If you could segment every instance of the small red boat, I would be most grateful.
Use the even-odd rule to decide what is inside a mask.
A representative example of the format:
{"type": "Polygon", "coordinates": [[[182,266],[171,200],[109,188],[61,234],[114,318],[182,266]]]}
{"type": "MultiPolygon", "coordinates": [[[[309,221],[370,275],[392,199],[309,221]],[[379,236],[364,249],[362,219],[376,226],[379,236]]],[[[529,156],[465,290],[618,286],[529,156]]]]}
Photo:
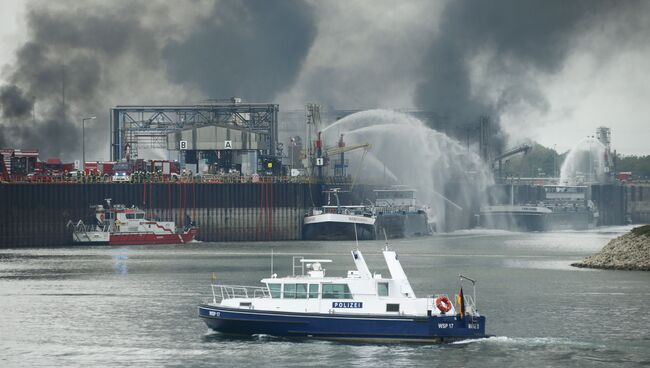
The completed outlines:
{"type": "Polygon", "coordinates": [[[73,242],[79,244],[137,245],[162,244],[181,244],[193,241],[199,229],[188,216],[185,227],[181,229],[176,227],[175,221],[153,221],[145,218],[145,211],[135,207],[127,207],[123,205],[110,205],[110,199],[106,199],[107,209],[102,205],[91,206],[96,212],[91,224],[86,224],[80,219],[76,224],[69,221],[68,225],[73,228],[73,242]]]}

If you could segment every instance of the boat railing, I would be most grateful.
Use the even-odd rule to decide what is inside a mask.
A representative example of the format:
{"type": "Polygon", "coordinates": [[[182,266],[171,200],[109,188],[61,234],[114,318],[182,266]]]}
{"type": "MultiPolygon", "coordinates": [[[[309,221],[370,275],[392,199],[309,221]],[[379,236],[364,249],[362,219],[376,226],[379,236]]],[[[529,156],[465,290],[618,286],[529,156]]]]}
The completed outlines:
{"type": "Polygon", "coordinates": [[[226,299],[241,298],[270,298],[271,296],[267,288],[254,286],[232,285],[211,284],[214,304],[226,299]]]}
{"type": "Polygon", "coordinates": [[[478,314],[478,313],[474,299],[471,295],[464,295],[464,299],[465,309],[466,313],[474,315],[478,314]]]}
{"type": "Polygon", "coordinates": [[[476,292],[476,280],[463,275],[459,273],[459,283],[461,287],[462,292],[462,287],[463,281],[469,281],[472,286],[472,295],[463,295],[464,302],[466,311],[470,314],[474,315],[478,315],[477,299],[476,292]]]}
{"type": "Polygon", "coordinates": [[[86,224],[81,220],[75,223],[70,220],[67,224],[67,228],[72,228],[74,232],[82,233],[93,232],[98,232],[96,231],[105,232],[110,231],[112,227],[111,225],[107,226],[94,224],[86,224]]]}

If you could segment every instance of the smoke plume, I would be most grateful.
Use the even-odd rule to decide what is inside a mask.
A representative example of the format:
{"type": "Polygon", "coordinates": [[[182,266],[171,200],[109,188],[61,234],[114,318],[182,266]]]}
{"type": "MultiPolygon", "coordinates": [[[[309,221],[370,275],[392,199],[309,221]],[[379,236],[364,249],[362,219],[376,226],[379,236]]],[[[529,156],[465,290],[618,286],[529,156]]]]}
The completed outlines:
{"type": "Polygon", "coordinates": [[[183,40],[171,42],[163,48],[163,54],[172,81],[197,86],[209,96],[219,97],[240,96],[249,101],[269,101],[280,91],[292,85],[300,70],[303,62],[316,35],[315,16],[310,6],[305,2],[294,0],[267,1],[263,0],[247,0],[245,1],[227,1],[217,4],[206,22],[183,40]]]}
{"type": "Polygon", "coordinates": [[[78,2],[72,1],[51,2],[33,1],[27,4],[27,40],[16,52],[16,63],[7,67],[0,90],[1,130],[0,147],[39,148],[42,158],[56,156],[68,161],[81,158],[81,124],[84,117],[97,116],[97,120],[86,122],[85,134],[87,159],[108,159],[108,108],[118,105],[195,103],[207,97],[227,97],[238,95],[248,100],[271,100],[275,94],[290,85],[297,74],[316,32],[310,7],[304,3],[290,0],[274,2],[251,0],[242,2],[195,1],[190,3],[151,1],[78,2]],[[32,107],[37,118],[33,122],[32,107]]]}
{"type": "Polygon", "coordinates": [[[542,112],[549,111],[550,105],[538,83],[539,77],[559,73],[576,45],[576,41],[587,32],[593,32],[594,25],[607,25],[613,14],[640,7],[638,2],[578,0],[574,1],[551,0],[547,1],[524,0],[474,1],[473,0],[449,1],[441,16],[437,36],[422,61],[424,80],[418,84],[416,92],[416,105],[421,109],[430,110],[449,115],[454,125],[463,126],[476,123],[478,116],[485,115],[492,117],[497,124],[493,124],[497,137],[502,135],[498,126],[498,119],[506,110],[522,106],[542,112]]]}
{"type": "Polygon", "coordinates": [[[189,104],[208,98],[242,97],[249,102],[280,102],[283,108],[299,108],[307,102],[317,102],[333,109],[400,108],[425,110],[443,118],[443,126],[432,126],[458,138],[474,133],[480,116],[489,116],[496,147],[505,141],[498,119],[514,111],[533,111],[543,114],[554,109],[544,85],[550,77],[559,75],[578,49],[588,49],[595,62],[593,79],[597,79],[602,64],[622,50],[633,50],[647,43],[649,7],[645,1],[581,0],[517,0],[432,2],[421,0],[398,3],[389,0],[355,1],[243,0],[197,0],[180,3],[162,0],[60,1],[33,0],[27,3],[26,42],[17,49],[14,64],[5,66],[0,85],[0,146],[41,149],[42,156],[59,156],[66,160],[81,158],[81,118],[97,116],[86,128],[86,158],[108,159],[108,109],[114,105],[163,104],[189,104]]]}
{"type": "MultiPolygon", "coordinates": [[[[6,131],[2,145],[18,148],[38,148],[44,157],[56,156],[69,160],[81,158],[81,118],[91,115],[99,115],[108,111],[108,106],[104,100],[110,93],[111,83],[120,79],[120,72],[111,68],[127,53],[137,54],[136,58],[147,60],[149,48],[146,43],[153,43],[153,33],[143,27],[136,14],[144,8],[136,3],[118,3],[118,7],[109,7],[98,3],[78,4],[74,2],[51,4],[32,1],[29,6],[27,20],[29,40],[17,50],[15,65],[9,67],[8,83],[1,87],[0,107],[3,113],[2,128],[6,131]],[[34,122],[30,112],[33,106],[36,117],[34,122]]],[[[99,133],[105,133],[107,129],[89,126],[87,143],[97,140],[99,133]]],[[[90,152],[98,151],[91,148],[90,152]]]]}
{"type": "Polygon", "coordinates": [[[16,118],[25,116],[31,111],[33,104],[32,100],[28,99],[20,88],[14,85],[0,87],[0,103],[3,107],[3,117],[8,118],[16,118]]]}

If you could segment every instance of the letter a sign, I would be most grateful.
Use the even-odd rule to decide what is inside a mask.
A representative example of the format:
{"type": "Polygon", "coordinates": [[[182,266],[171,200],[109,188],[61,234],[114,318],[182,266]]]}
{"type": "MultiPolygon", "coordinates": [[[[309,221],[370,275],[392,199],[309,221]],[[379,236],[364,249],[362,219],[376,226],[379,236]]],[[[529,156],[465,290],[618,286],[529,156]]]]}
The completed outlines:
{"type": "Polygon", "coordinates": [[[228,140],[226,140],[224,144],[224,149],[232,149],[232,141],[228,140]]]}

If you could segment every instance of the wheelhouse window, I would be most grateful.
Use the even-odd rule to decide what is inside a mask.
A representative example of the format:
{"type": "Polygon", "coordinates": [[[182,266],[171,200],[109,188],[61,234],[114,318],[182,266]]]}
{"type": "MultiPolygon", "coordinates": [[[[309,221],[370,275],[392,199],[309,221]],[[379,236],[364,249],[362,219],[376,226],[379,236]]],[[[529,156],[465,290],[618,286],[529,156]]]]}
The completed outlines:
{"type": "Polygon", "coordinates": [[[377,286],[377,290],[378,296],[388,296],[389,294],[389,284],[386,282],[379,282],[377,286]]]}
{"type": "Polygon", "coordinates": [[[325,299],[352,299],[352,295],[349,288],[347,284],[322,284],[322,297],[325,299]]]}
{"type": "Polygon", "coordinates": [[[269,290],[272,299],[273,298],[280,298],[281,296],[281,284],[276,284],[278,283],[274,284],[268,284],[269,290]]]}
{"type": "Polygon", "coordinates": [[[386,311],[389,312],[399,312],[399,304],[386,304],[386,311]]]}
{"type": "Polygon", "coordinates": [[[144,219],[144,213],[137,213],[136,215],[136,219],[144,219]]]}
{"type": "Polygon", "coordinates": [[[288,299],[292,299],[296,298],[296,284],[284,284],[284,289],[283,298],[288,299]]]}
{"type": "Polygon", "coordinates": [[[130,214],[126,214],[126,218],[129,219],[135,219],[135,214],[129,213],[130,214]]]}
{"type": "Polygon", "coordinates": [[[307,297],[307,284],[296,284],[296,298],[301,299],[306,299],[307,297]]]}
{"type": "Polygon", "coordinates": [[[318,298],[319,290],[319,285],[317,284],[309,284],[309,298],[317,299],[318,298]]]}

